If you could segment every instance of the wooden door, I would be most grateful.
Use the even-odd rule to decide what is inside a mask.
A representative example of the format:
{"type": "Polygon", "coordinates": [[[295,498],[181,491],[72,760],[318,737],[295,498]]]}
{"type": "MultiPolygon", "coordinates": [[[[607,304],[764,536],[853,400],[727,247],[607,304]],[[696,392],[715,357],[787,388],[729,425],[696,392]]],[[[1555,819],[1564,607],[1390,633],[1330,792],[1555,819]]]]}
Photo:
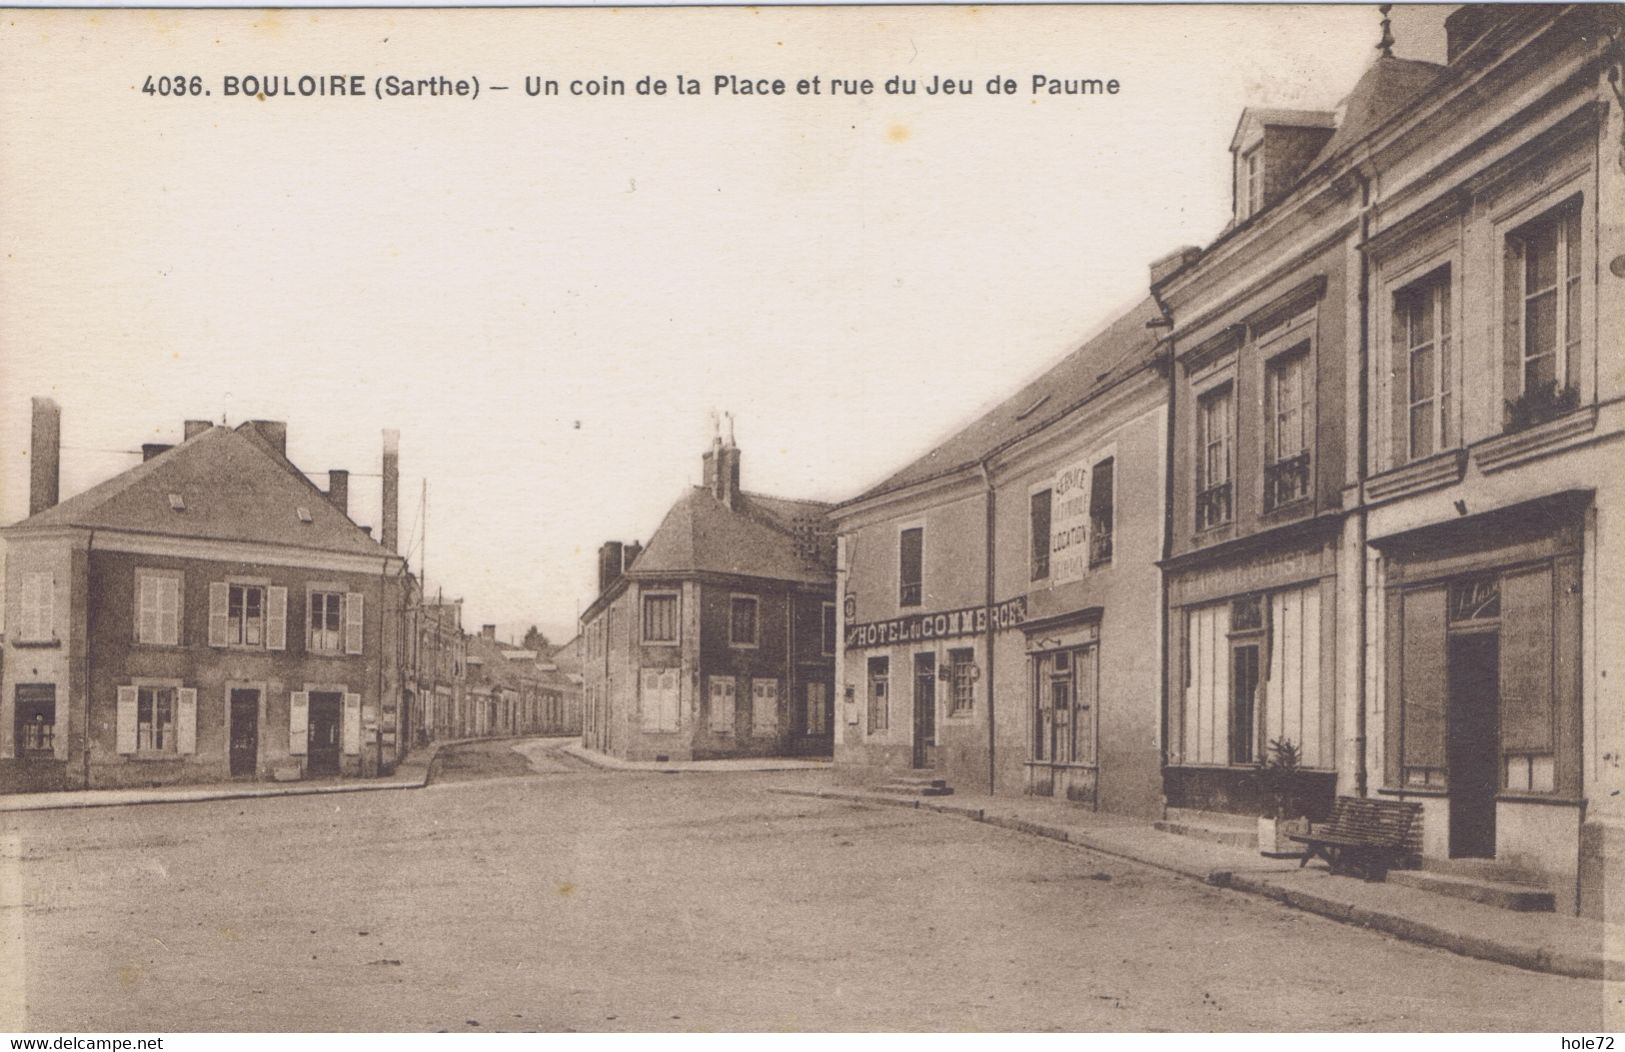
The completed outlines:
{"type": "Polygon", "coordinates": [[[1500,679],[1499,636],[1494,631],[1452,635],[1448,645],[1448,702],[1447,771],[1450,806],[1450,857],[1495,858],[1495,800],[1500,780],[1499,739],[1500,679]]]}
{"type": "Polygon", "coordinates": [[[936,662],[934,652],[915,654],[914,718],[913,723],[913,766],[918,769],[935,767],[936,757],[935,739],[936,735],[936,662]]]}
{"type": "Polygon", "coordinates": [[[338,774],[340,770],[342,695],[337,693],[311,693],[309,697],[307,771],[312,774],[338,774]]]}
{"type": "Polygon", "coordinates": [[[230,709],[229,769],[232,776],[251,776],[256,773],[258,757],[258,735],[260,695],[258,690],[238,688],[230,691],[229,699],[230,709]]]}

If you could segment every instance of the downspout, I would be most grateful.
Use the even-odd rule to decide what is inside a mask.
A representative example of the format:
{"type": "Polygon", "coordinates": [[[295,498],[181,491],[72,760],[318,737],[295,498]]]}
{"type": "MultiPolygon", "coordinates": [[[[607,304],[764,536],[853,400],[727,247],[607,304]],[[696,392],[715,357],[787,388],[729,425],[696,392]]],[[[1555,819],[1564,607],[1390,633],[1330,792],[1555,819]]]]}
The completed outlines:
{"type": "Polygon", "coordinates": [[[1369,328],[1370,270],[1367,245],[1370,235],[1371,194],[1369,176],[1357,169],[1354,173],[1359,182],[1361,195],[1358,249],[1360,261],[1358,303],[1360,314],[1358,334],[1357,437],[1356,480],[1357,492],[1355,586],[1358,599],[1356,615],[1355,734],[1355,790],[1358,797],[1368,796],[1367,755],[1367,559],[1366,555],[1368,523],[1363,487],[1368,471],[1369,328]]]}
{"type": "MultiPolygon", "coordinates": [[[[85,632],[83,729],[84,743],[82,751],[82,788],[90,788],[91,751],[93,742],[91,717],[93,690],[92,670],[93,654],[93,635],[90,629],[94,621],[92,607],[98,590],[89,587],[95,531],[92,527],[87,540],[85,565],[86,579],[85,632]]],[[[72,610],[71,594],[67,609],[72,610]]]]}
{"type": "MultiPolygon", "coordinates": [[[[389,561],[387,556],[382,559],[379,577],[380,592],[377,603],[380,619],[378,654],[378,717],[374,732],[375,736],[375,777],[383,777],[383,724],[386,684],[385,670],[384,619],[386,611],[387,577],[389,561]]],[[[400,729],[400,718],[397,698],[396,712],[397,718],[397,741],[400,729]]],[[[365,639],[365,628],[363,623],[362,634],[365,639]]]]}
{"type": "Polygon", "coordinates": [[[978,463],[985,489],[985,605],[988,613],[984,644],[986,671],[986,704],[988,724],[988,791],[991,796],[996,792],[996,730],[995,707],[995,630],[992,612],[996,603],[995,592],[995,537],[996,515],[995,491],[987,458],[978,463]]]}
{"type": "MultiPolygon", "coordinates": [[[[1162,316],[1161,323],[1150,323],[1167,330],[1166,349],[1162,363],[1166,373],[1167,407],[1165,415],[1164,458],[1163,532],[1160,557],[1164,563],[1171,557],[1174,522],[1174,464],[1176,383],[1174,321],[1172,311],[1154,287],[1151,294],[1162,316]]],[[[1159,736],[1162,766],[1166,770],[1169,760],[1169,740],[1171,692],[1169,665],[1171,651],[1167,571],[1158,574],[1160,633],[1159,660],[1160,701],[1159,736]]]]}

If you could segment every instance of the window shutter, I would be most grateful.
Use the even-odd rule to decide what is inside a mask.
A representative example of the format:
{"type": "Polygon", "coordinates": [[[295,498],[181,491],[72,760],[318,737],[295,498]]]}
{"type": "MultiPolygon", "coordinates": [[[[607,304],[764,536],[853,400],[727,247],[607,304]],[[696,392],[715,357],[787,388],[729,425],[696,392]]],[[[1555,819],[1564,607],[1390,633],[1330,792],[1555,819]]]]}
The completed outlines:
{"type": "Polygon", "coordinates": [[[769,737],[777,734],[778,696],[778,681],[771,679],[757,679],[752,682],[752,736],[769,737]]]}
{"type": "Polygon", "coordinates": [[[229,590],[227,582],[211,582],[209,586],[209,614],[208,645],[212,647],[222,647],[227,646],[229,590]]]}
{"type": "Polygon", "coordinates": [[[347,755],[359,754],[361,747],[361,696],[357,693],[346,693],[344,697],[344,718],[342,728],[342,740],[343,752],[347,755]]]}
{"type": "Polygon", "coordinates": [[[659,708],[659,669],[646,668],[641,671],[640,693],[641,723],[642,729],[647,732],[657,732],[662,729],[659,708]]]}
{"type": "Polygon", "coordinates": [[[1444,768],[1445,764],[1446,589],[1441,586],[1405,593],[1403,601],[1401,696],[1402,716],[1402,767],[1444,768]]]}
{"type": "Polygon", "coordinates": [[[662,731],[677,731],[681,725],[680,702],[680,695],[677,670],[669,669],[661,672],[659,681],[661,698],[662,731]]]}
{"type": "Polygon", "coordinates": [[[118,686],[117,694],[116,750],[120,754],[132,754],[136,752],[138,690],[135,686],[118,686]]]}
{"type": "Polygon", "coordinates": [[[1501,746],[1504,752],[1545,753],[1553,749],[1552,660],[1553,641],[1552,608],[1552,583],[1550,567],[1543,566],[1531,571],[1506,575],[1502,580],[1500,680],[1501,706],[1501,746]]]}
{"type": "Polygon", "coordinates": [[[309,696],[308,692],[294,692],[290,694],[289,743],[289,754],[301,756],[307,754],[308,734],[308,708],[309,696]]]}
{"type": "Polygon", "coordinates": [[[1504,248],[1503,329],[1502,348],[1503,368],[1502,399],[1508,401],[1518,399],[1523,393],[1522,361],[1523,345],[1522,322],[1523,298],[1522,254],[1518,240],[1508,237],[1504,248]]]}
{"type": "Polygon", "coordinates": [[[139,643],[156,642],[156,606],[153,586],[156,582],[154,578],[138,575],[136,579],[135,641],[139,643]]]}
{"type": "Polygon", "coordinates": [[[734,683],[730,677],[712,676],[709,680],[709,697],[710,703],[709,726],[712,733],[731,734],[734,728],[734,683]]]}
{"type": "Polygon", "coordinates": [[[196,724],[197,690],[193,688],[182,688],[177,691],[178,701],[176,721],[177,749],[180,754],[194,754],[196,750],[196,724]]]}
{"type": "Polygon", "coordinates": [[[364,597],[359,593],[347,593],[345,600],[346,631],[345,635],[346,653],[354,655],[363,653],[364,597]]]}
{"type": "Polygon", "coordinates": [[[155,581],[158,593],[157,616],[158,641],[166,644],[177,645],[181,642],[179,622],[181,580],[176,578],[163,578],[155,581]]]}
{"type": "Polygon", "coordinates": [[[286,650],[288,588],[281,586],[270,586],[267,591],[267,616],[266,645],[269,650],[286,650]]]}
{"type": "Polygon", "coordinates": [[[1391,411],[1390,435],[1391,465],[1397,467],[1406,463],[1410,455],[1409,430],[1409,335],[1405,297],[1396,296],[1392,318],[1391,338],[1392,354],[1388,394],[1391,411]]]}

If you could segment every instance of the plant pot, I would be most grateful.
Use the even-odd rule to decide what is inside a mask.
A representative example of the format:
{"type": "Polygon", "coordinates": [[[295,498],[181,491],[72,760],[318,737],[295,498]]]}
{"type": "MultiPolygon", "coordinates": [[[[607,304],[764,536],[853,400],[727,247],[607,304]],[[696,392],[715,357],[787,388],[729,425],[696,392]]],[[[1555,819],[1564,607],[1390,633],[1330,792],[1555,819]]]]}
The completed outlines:
{"type": "Polygon", "coordinates": [[[1307,834],[1310,824],[1308,818],[1279,819],[1271,817],[1259,817],[1258,822],[1258,845],[1261,855],[1272,858],[1300,858],[1304,852],[1304,846],[1290,839],[1291,834],[1307,834]]]}

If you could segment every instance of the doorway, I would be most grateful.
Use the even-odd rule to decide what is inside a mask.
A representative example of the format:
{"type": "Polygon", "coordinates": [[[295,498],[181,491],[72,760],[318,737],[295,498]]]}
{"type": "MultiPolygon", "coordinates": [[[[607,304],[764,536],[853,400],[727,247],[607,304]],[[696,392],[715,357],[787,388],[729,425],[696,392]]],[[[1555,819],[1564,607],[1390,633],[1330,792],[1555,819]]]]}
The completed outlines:
{"type": "Polygon", "coordinates": [[[257,689],[234,688],[229,691],[230,723],[229,752],[229,770],[232,777],[252,776],[257,772],[258,750],[258,732],[260,693],[257,689]]]}
{"type": "Polygon", "coordinates": [[[1230,764],[1235,765],[1250,765],[1265,758],[1255,754],[1257,699],[1260,677],[1260,645],[1255,642],[1233,645],[1231,653],[1232,664],[1231,675],[1230,764]]]}
{"type": "Polygon", "coordinates": [[[337,775],[340,771],[342,695],[338,693],[324,693],[312,692],[309,696],[307,763],[307,773],[337,775]]]}
{"type": "Polygon", "coordinates": [[[1446,755],[1450,807],[1449,828],[1449,851],[1451,858],[1493,858],[1495,854],[1495,803],[1499,780],[1499,634],[1481,631],[1450,636],[1447,644],[1448,712],[1446,755]]]}
{"type": "Polygon", "coordinates": [[[913,768],[934,768],[936,764],[936,703],[935,698],[936,674],[936,656],[933,651],[915,654],[914,666],[913,768]]]}

